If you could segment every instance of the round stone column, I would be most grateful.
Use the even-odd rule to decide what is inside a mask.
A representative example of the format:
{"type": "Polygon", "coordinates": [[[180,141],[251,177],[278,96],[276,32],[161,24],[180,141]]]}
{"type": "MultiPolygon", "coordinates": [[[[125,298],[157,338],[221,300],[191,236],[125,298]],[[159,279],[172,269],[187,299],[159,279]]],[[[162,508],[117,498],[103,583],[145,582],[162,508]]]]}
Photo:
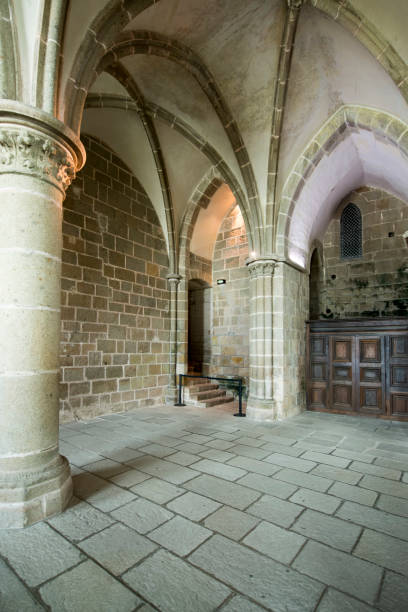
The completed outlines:
{"type": "Polygon", "coordinates": [[[43,112],[16,102],[2,101],[0,105],[0,472],[0,528],[17,528],[26,526],[63,510],[72,495],[72,484],[68,461],[58,453],[59,399],[58,383],[59,373],[61,244],[62,232],[62,207],[65,191],[85,159],[84,149],[75,134],[61,123],[43,112]]]}
{"type": "Polygon", "coordinates": [[[276,261],[267,257],[262,257],[247,262],[250,278],[250,318],[249,341],[249,361],[250,365],[249,394],[246,411],[247,417],[256,420],[262,421],[275,420],[273,396],[273,278],[276,261]]]}
{"type": "Polygon", "coordinates": [[[172,273],[166,276],[169,283],[170,295],[169,305],[170,326],[169,376],[169,384],[166,393],[166,404],[173,405],[177,402],[177,361],[178,345],[177,341],[178,325],[177,309],[178,297],[178,287],[182,276],[172,273]]]}

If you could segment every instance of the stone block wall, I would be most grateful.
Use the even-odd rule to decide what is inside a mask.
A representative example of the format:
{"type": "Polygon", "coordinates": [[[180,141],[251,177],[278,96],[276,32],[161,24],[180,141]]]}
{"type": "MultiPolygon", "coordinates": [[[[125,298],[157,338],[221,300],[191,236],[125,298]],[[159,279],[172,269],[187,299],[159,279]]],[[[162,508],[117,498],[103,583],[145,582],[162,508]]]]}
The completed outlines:
{"type": "Polygon", "coordinates": [[[324,268],[319,290],[320,295],[319,300],[320,317],[335,318],[392,316],[408,316],[408,254],[407,241],[403,234],[408,231],[408,206],[397,198],[376,188],[365,187],[352,192],[342,203],[330,224],[323,240],[323,252],[324,268]],[[343,209],[351,201],[360,208],[362,216],[363,257],[358,259],[344,260],[340,259],[340,217],[343,209]]]}
{"type": "Polygon", "coordinates": [[[169,360],[169,298],[166,277],[168,266],[166,246],[157,216],[143,188],[118,157],[103,143],[83,135],[82,140],[87,150],[87,162],[68,192],[64,205],[62,282],[61,303],[61,417],[63,421],[132,409],[141,405],[160,405],[168,382],[169,360]]]}
{"type": "Polygon", "coordinates": [[[307,274],[294,268],[282,262],[277,264],[274,274],[273,284],[273,385],[276,417],[280,419],[297,414],[306,408],[306,387],[305,383],[306,369],[306,323],[309,313],[309,278],[307,274]]]}
{"type": "Polygon", "coordinates": [[[213,261],[213,322],[211,356],[211,366],[210,370],[212,375],[231,375],[248,377],[249,371],[249,275],[245,262],[248,257],[248,242],[245,227],[239,207],[235,206],[225,218],[220,228],[215,245],[213,261]],[[217,279],[226,279],[226,284],[217,285],[217,279]]]}

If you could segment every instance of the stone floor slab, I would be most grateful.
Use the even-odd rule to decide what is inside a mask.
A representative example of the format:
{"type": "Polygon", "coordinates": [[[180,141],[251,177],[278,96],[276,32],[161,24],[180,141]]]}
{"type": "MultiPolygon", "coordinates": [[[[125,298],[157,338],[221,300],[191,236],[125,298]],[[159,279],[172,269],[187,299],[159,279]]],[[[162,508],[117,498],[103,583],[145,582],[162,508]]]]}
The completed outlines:
{"type": "Polygon", "coordinates": [[[1,558],[0,561],[0,610],[4,612],[39,612],[45,609],[40,603],[36,601],[31,593],[23,583],[6,564],[1,558]]]}
{"type": "Polygon", "coordinates": [[[80,552],[64,538],[53,530],[47,523],[38,523],[24,530],[0,530],[0,553],[9,563],[28,586],[35,586],[55,576],[80,562],[83,558],[80,552]]]}
{"type": "Polygon", "coordinates": [[[382,577],[382,571],[379,567],[351,556],[351,555],[335,550],[316,542],[308,541],[294,562],[293,567],[303,573],[369,603],[373,603],[379,590],[382,577]]]}
{"type": "Polygon", "coordinates": [[[307,451],[300,457],[303,459],[312,461],[316,463],[321,463],[340,468],[347,468],[351,461],[347,459],[329,454],[320,453],[316,451],[307,451]]]}
{"type": "Polygon", "coordinates": [[[328,514],[333,514],[341,503],[341,500],[331,495],[328,495],[307,489],[300,488],[290,497],[289,501],[328,514]]]}
{"type": "Polygon", "coordinates": [[[364,507],[358,504],[351,502],[345,502],[336,513],[336,516],[345,520],[351,521],[359,525],[408,541],[408,519],[372,508],[364,507]]]}
{"type": "Polygon", "coordinates": [[[230,482],[211,476],[203,475],[185,484],[185,488],[219,502],[229,505],[238,509],[243,510],[253,502],[260,496],[259,492],[250,489],[238,484],[230,482]]]}
{"type": "Polygon", "coordinates": [[[154,456],[159,458],[163,458],[174,453],[174,449],[158,444],[150,444],[139,448],[140,451],[148,455],[154,456]]]}
{"type": "Polygon", "coordinates": [[[78,545],[84,552],[95,560],[107,570],[114,575],[120,575],[155,550],[157,546],[144,537],[140,535],[133,530],[121,524],[116,524],[83,541],[78,545]]]}
{"type": "Polygon", "coordinates": [[[404,517],[408,518],[408,500],[403,499],[390,496],[386,495],[380,495],[378,499],[376,504],[376,508],[394,514],[404,517]]]}
{"type": "Polygon", "coordinates": [[[358,483],[364,475],[358,472],[327,465],[323,464],[319,464],[309,473],[312,475],[323,477],[328,479],[342,482],[350,485],[354,485],[358,483]]]}
{"type": "Polygon", "coordinates": [[[346,552],[351,552],[362,531],[361,527],[357,526],[336,518],[322,514],[313,510],[305,510],[291,528],[291,530],[322,543],[346,552]]]}
{"type": "Polygon", "coordinates": [[[179,465],[184,466],[188,466],[198,461],[199,459],[197,456],[189,453],[185,453],[181,451],[179,451],[174,453],[169,456],[169,461],[176,463],[179,465]]]}
{"type": "Polygon", "coordinates": [[[142,534],[149,532],[173,517],[172,513],[158,505],[144,499],[140,498],[112,512],[112,516],[142,534]]]}
{"type": "Polygon", "coordinates": [[[238,456],[228,461],[228,465],[235,466],[243,469],[247,471],[266,476],[270,476],[277,472],[281,468],[278,466],[274,466],[273,464],[246,457],[238,456]]]}
{"type": "Polygon", "coordinates": [[[403,483],[374,476],[364,476],[362,480],[360,481],[359,486],[382,493],[396,497],[400,497],[408,500],[408,484],[403,483]]]}
{"type": "Polygon", "coordinates": [[[369,506],[373,506],[378,496],[376,492],[361,488],[361,487],[351,485],[340,482],[335,482],[329,489],[328,493],[342,499],[355,502],[361,504],[369,506]]]}
{"type": "Polygon", "coordinates": [[[132,467],[148,474],[164,480],[173,484],[178,485],[194,478],[198,473],[186,467],[180,466],[174,464],[152,456],[146,455],[135,460],[129,463],[132,467]]]}
{"type": "Polygon", "coordinates": [[[112,477],[108,480],[121,487],[126,488],[130,488],[134,486],[151,478],[150,476],[139,471],[134,469],[129,468],[127,471],[120,474],[112,477]]]}
{"type": "Polygon", "coordinates": [[[108,512],[135,499],[134,495],[128,491],[92,474],[84,472],[73,478],[74,490],[76,496],[86,501],[90,504],[103,511],[108,512]]]}
{"type": "Polygon", "coordinates": [[[386,572],[380,595],[378,607],[384,612],[406,612],[408,597],[408,582],[405,576],[398,575],[391,572],[386,572]]]}
{"type": "Polygon", "coordinates": [[[194,469],[198,471],[230,481],[234,481],[246,474],[246,471],[239,468],[228,465],[222,464],[216,461],[212,461],[207,459],[203,459],[194,464],[194,469]]]}
{"type": "Polygon", "coordinates": [[[131,612],[142,602],[135,594],[92,561],[87,561],[49,582],[40,589],[40,593],[45,603],[55,612],[78,612],[84,610],[88,612],[131,612]]]}
{"type": "Polygon", "coordinates": [[[111,525],[114,521],[110,516],[98,510],[84,501],[74,498],[71,502],[70,507],[63,513],[48,520],[49,524],[67,538],[73,541],[79,541],[111,525]]]}
{"type": "Polygon", "coordinates": [[[207,612],[212,612],[225,601],[231,592],[226,586],[182,560],[166,551],[158,551],[135,568],[124,574],[123,578],[125,582],[163,612],[190,612],[194,611],[207,612]]]}
{"type": "Polygon", "coordinates": [[[250,597],[262,605],[277,612],[286,612],[290,610],[301,610],[305,612],[314,610],[323,590],[323,586],[314,580],[301,575],[275,561],[248,549],[221,536],[216,535],[201,546],[189,558],[192,563],[236,589],[241,593],[250,597]]]}
{"type": "Polygon", "coordinates": [[[353,461],[348,468],[351,470],[366,474],[399,481],[401,477],[401,471],[390,468],[377,465],[369,464],[357,461],[353,461]]]}
{"type": "MultiPolygon", "coordinates": [[[[200,453],[200,457],[201,458],[206,458],[215,461],[219,461],[223,463],[227,461],[236,457],[233,453],[216,449],[217,448],[210,448],[200,453]]],[[[195,460],[198,461],[199,457],[196,457],[195,460]]]]}
{"type": "Polygon", "coordinates": [[[159,504],[164,504],[177,497],[183,494],[186,490],[159,479],[155,478],[151,478],[131,488],[131,491],[136,494],[159,504]]]}
{"type": "Polygon", "coordinates": [[[305,542],[305,538],[294,533],[265,521],[263,521],[243,539],[242,543],[257,550],[281,563],[290,564],[305,542]]]}
{"type": "Polygon", "coordinates": [[[256,490],[279,498],[286,499],[297,490],[296,486],[264,476],[259,474],[249,473],[238,481],[238,483],[256,490]]]}
{"type": "Polygon", "coordinates": [[[203,522],[205,526],[210,529],[218,532],[234,540],[239,540],[244,536],[259,523],[259,519],[252,517],[248,514],[227,506],[223,506],[203,522]]]}
{"type": "Polygon", "coordinates": [[[156,542],[162,546],[180,556],[184,556],[188,554],[196,548],[212,535],[211,531],[200,526],[195,523],[180,516],[177,516],[172,519],[149,534],[149,538],[156,542]]]}
{"type": "Polygon", "coordinates": [[[236,595],[225,604],[221,609],[222,612],[263,612],[264,608],[259,607],[259,606],[245,598],[239,595],[236,595]]]}
{"type": "Polygon", "coordinates": [[[375,610],[372,606],[364,603],[331,588],[329,588],[323,597],[317,609],[317,612],[371,612],[375,610]]]}
{"type": "Polygon", "coordinates": [[[275,478],[293,484],[311,489],[320,492],[326,492],[332,483],[332,480],[304,473],[291,469],[283,469],[275,474],[275,478]]]}
{"type": "Polygon", "coordinates": [[[302,472],[310,472],[317,464],[314,462],[278,453],[274,453],[266,457],[265,461],[270,462],[270,463],[302,472]]]}
{"type": "Polygon", "coordinates": [[[229,449],[229,452],[242,456],[255,459],[257,460],[261,460],[268,456],[271,453],[267,450],[262,448],[258,448],[252,447],[242,444],[237,444],[229,449]]]}
{"type": "Polygon", "coordinates": [[[408,542],[400,540],[378,532],[365,529],[353,554],[359,557],[376,564],[399,573],[403,574],[408,577],[408,542]]]}
{"type": "Polygon", "coordinates": [[[166,505],[171,510],[180,514],[193,521],[200,521],[213,512],[220,508],[220,504],[205,497],[192,492],[188,492],[166,505]]]}
{"type": "Polygon", "coordinates": [[[126,471],[129,468],[125,465],[117,462],[107,458],[102,460],[87,464],[83,466],[83,469],[101,478],[107,479],[111,477],[126,471]]]}
{"type": "Polygon", "coordinates": [[[247,509],[248,513],[283,527],[289,527],[304,509],[300,506],[268,495],[264,495],[247,509]]]}

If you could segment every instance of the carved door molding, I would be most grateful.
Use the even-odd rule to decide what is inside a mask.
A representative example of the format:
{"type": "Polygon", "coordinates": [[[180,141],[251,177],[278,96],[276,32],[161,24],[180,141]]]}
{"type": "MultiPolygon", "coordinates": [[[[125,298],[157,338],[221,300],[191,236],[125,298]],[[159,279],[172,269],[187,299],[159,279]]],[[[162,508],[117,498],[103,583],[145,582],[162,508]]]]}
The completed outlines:
{"type": "Polygon", "coordinates": [[[314,321],[308,323],[307,388],[307,409],[346,414],[357,414],[404,420],[408,419],[408,320],[377,319],[372,320],[314,321]]]}

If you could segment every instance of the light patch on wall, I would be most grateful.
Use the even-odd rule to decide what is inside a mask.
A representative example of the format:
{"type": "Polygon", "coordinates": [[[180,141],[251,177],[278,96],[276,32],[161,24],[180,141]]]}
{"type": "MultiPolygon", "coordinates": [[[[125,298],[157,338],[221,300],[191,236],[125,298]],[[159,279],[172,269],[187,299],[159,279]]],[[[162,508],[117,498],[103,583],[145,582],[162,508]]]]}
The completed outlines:
{"type": "MultiPolygon", "coordinates": [[[[213,255],[214,246],[220,226],[226,214],[235,202],[235,198],[231,190],[227,184],[222,184],[212,197],[207,207],[200,209],[194,228],[191,240],[190,247],[191,252],[201,257],[211,260],[213,255]]],[[[234,222],[238,223],[236,218],[234,222]]]]}

